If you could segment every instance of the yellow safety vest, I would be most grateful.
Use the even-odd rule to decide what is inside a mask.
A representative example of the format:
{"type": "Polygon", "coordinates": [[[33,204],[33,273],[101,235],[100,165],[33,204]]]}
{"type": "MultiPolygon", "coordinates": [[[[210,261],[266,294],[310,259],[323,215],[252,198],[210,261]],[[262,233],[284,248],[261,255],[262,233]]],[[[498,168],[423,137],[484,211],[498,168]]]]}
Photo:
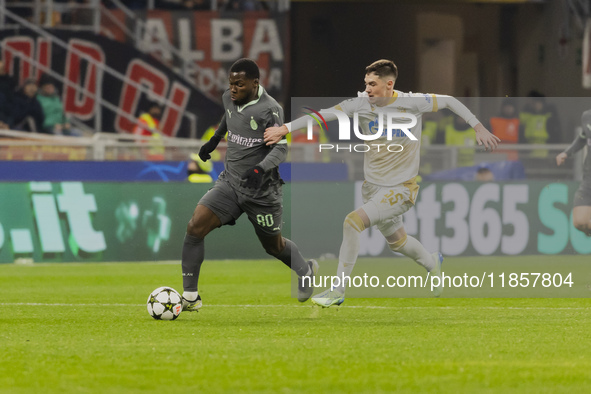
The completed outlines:
{"type": "MultiPolygon", "coordinates": [[[[475,131],[471,128],[464,130],[456,130],[453,124],[450,124],[445,127],[445,143],[449,146],[469,146],[471,147],[475,146],[475,131]]],[[[474,151],[473,147],[468,149],[458,149],[458,161],[457,163],[458,167],[470,166],[474,166],[474,151]]]]}
{"type": "MultiPolygon", "coordinates": [[[[528,144],[546,144],[549,138],[549,134],[547,128],[548,119],[553,115],[551,113],[535,114],[526,112],[522,112],[520,115],[520,120],[524,127],[524,135],[525,139],[528,144]]],[[[548,150],[535,150],[530,153],[531,157],[543,158],[548,156],[548,150]]]]}
{"type": "Polygon", "coordinates": [[[189,182],[194,183],[211,183],[213,182],[213,178],[208,174],[192,174],[188,176],[188,178],[189,182]]]}

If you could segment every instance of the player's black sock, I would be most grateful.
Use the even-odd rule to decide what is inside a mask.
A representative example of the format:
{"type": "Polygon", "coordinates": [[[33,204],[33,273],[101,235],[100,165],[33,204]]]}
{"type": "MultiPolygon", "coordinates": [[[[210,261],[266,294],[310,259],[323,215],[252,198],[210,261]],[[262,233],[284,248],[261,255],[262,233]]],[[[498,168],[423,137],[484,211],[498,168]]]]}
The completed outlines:
{"type": "Polygon", "coordinates": [[[293,270],[298,276],[302,276],[307,274],[309,270],[309,266],[300,253],[296,244],[289,239],[285,239],[286,245],[283,251],[278,255],[276,257],[293,270]]]}
{"type": "Polygon", "coordinates": [[[182,252],[182,263],[183,287],[185,291],[198,291],[198,282],[200,269],[204,259],[204,240],[187,234],[185,236],[182,252]]]}

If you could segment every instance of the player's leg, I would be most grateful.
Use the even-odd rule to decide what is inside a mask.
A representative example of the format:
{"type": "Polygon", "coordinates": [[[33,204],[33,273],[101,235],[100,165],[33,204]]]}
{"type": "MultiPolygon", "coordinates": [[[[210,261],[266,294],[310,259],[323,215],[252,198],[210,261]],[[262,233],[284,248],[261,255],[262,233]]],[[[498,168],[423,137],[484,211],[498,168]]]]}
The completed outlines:
{"type": "Polygon", "coordinates": [[[339,262],[337,270],[337,278],[339,278],[338,286],[326,290],[318,294],[311,299],[313,303],[323,307],[338,306],[344,302],[345,296],[346,285],[350,280],[352,271],[354,267],[359,253],[360,243],[360,233],[371,226],[371,220],[366,211],[368,207],[365,205],[360,208],[348,214],[345,219],[343,225],[343,238],[339,253],[339,262]]]}
{"type": "MultiPolygon", "coordinates": [[[[358,257],[360,245],[360,233],[371,226],[371,220],[366,212],[367,207],[364,206],[348,214],[345,218],[343,225],[343,238],[339,253],[339,264],[337,270],[337,277],[342,279],[350,277],[358,257]]],[[[344,295],[345,291],[345,280],[341,280],[340,286],[336,289],[344,295]]]]}
{"type": "Polygon", "coordinates": [[[216,228],[226,224],[233,224],[240,215],[241,211],[237,204],[235,194],[229,186],[222,182],[217,182],[214,187],[205,194],[198,204],[187,226],[182,252],[183,298],[183,310],[190,311],[197,311],[201,306],[201,298],[198,292],[198,284],[200,271],[204,258],[204,239],[207,234],[216,228]]]}
{"type": "Polygon", "coordinates": [[[253,223],[258,238],[266,253],[276,258],[281,261],[300,276],[309,274],[307,261],[302,256],[296,244],[290,240],[282,236],[280,231],[275,234],[269,234],[260,230],[257,224],[253,223]]]}
{"type": "Polygon", "coordinates": [[[209,208],[203,205],[197,205],[191,218],[187,226],[182,251],[182,263],[183,285],[184,290],[183,297],[189,301],[195,301],[198,297],[198,284],[200,269],[204,259],[204,239],[206,235],[214,229],[221,226],[221,221],[209,208]]]}
{"type": "Polygon", "coordinates": [[[433,255],[427,251],[421,243],[415,238],[407,234],[403,226],[401,217],[396,217],[391,223],[379,225],[378,227],[386,239],[390,249],[394,251],[402,254],[412,259],[417,263],[429,271],[436,267],[436,261],[434,261],[433,255]]]}
{"type": "MultiPolygon", "coordinates": [[[[394,218],[391,222],[384,222],[378,225],[378,227],[386,239],[389,247],[392,251],[400,253],[412,259],[418,264],[424,267],[430,274],[430,276],[441,277],[441,266],[443,261],[443,257],[440,252],[429,253],[417,239],[407,234],[402,224],[402,218],[399,216],[394,218]]],[[[439,281],[439,286],[433,287],[433,295],[438,297],[442,294],[443,288],[441,281],[439,281]]]]}
{"type": "Polygon", "coordinates": [[[587,182],[583,182],[575,194],[574,200],[573,217],[573,224],[578,230],[584,232],[587,236],[591,236],[591,186],[587,182]]]}
{"type": "MultiPolygon", "coordinates": [[[[362,189],[363,198],[365,203],[363,206],[347,215],[343,223],[343,238],[339,252],[339,262],[337,270],[338,286],[326,290],[318,294],[312,298],[312,302],[323,307],[329,307],[333,305],[339,305],[344,302],[346,285],[349,281],[359,253],[360,243],[360,233],[367,228],[371,227],[372,219],[368,214],[377,212],[374,205],[370,200],[379,188],[364,181],[362,189]]],[[[379,215],[373,218],[375,221],[379,220],[379,215]]]]}
{"type": "MultiPolygon", "coordinates": [[[[306,261],[301,254],[296,244],[290,240],[281,236],[282,220],[282,214],[283,210],[281,193],[279,191],[257,200],[245,198],[241,205],[254,227],[256,233],[263,247],[268,254],[278,259],[291,269],[301,278],[307,277],[311,279],[316,272],[318,266],[315,260],[306,261]]],[[[306,301],[311,295],[313,290],[312,286],[306,286],[302,287],[300,282],[298,298],[301,302],[306,301]]]]}
{"type": "Polygon", "coordinates": [[[580,231],[584,233],[588,236],[591,236],[591,206],[575,206],[573,209],[573,225],[580,231]]]}
{"type": "Polygon", "coordinates": [[[276,234],[268,234],[258,229],[256,224],[252,223],[255,227],[259,239],[266,252],[270,255],[276,258],[292,269],[298,276],[298,299],[301,303],[307,301],[313,293],[313,278],[318,270],[318,264],[314,259],[306,261],[301,254],[296,244],[290,240],[282,236],[280,232],[276,234]]]}
{"type": "MultiPolygon", "coordinates": [[[[410,202],[410,192],[408,188],[401,186],[386,188],[364,182],[362,189],[362,193],[364,205],[355,211],[346,216],[343,226],[343,240],[339,254],[339,264],[337,273],[337,277],[341,278],[341,283],[337,290],[344,294],[345,290],[345,284],[343,278],[350,277],[358,256],[360,233],[366,229],[374,225],[380,226],[387,218],[394,217],[399,217],[413,205],[410,202]]],[[[401,219],[397,224],[392,233],[402,225],[401,219]]]]}

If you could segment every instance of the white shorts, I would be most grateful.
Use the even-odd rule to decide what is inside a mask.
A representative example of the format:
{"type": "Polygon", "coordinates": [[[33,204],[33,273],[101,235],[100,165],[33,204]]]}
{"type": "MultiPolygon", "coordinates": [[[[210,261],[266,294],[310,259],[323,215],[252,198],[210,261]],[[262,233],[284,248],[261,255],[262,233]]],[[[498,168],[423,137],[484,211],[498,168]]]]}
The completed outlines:
{"type": "Polygon", "coordinates": [[[399,185],[389,187],[379,186],[366,181],[362,184],[362,195],[364,204],[362,208],[367,215],[370,221],[370,226],[376,225],[385,238],[393,234],[402,227],[402,215],[414,205],[419,187],[414,178],[399,185]]]}

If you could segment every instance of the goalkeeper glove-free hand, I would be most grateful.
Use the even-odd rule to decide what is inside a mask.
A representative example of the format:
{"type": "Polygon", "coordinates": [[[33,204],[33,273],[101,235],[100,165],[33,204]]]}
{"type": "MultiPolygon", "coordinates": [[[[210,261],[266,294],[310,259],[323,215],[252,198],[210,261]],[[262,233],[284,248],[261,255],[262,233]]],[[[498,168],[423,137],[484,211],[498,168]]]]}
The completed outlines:
{"type": "Polygon", "coordinates": [[[210,159],[211,157],[210,153],[214,151],[221,140],[221,137],[215,135],[211,137],[211,138],[208,142],[201,146],[200,150],[199,151],[199,156],[204,162],[210,159]]]}
{"type": "Polygon", "coordinates": [[[264,171],[262,167],[258,166],[254,166],[246,171],[242,177],[243,181],[244,179],[243,186],[247,188],[257,189],[261,186],[263,179],[264,171]]]}

